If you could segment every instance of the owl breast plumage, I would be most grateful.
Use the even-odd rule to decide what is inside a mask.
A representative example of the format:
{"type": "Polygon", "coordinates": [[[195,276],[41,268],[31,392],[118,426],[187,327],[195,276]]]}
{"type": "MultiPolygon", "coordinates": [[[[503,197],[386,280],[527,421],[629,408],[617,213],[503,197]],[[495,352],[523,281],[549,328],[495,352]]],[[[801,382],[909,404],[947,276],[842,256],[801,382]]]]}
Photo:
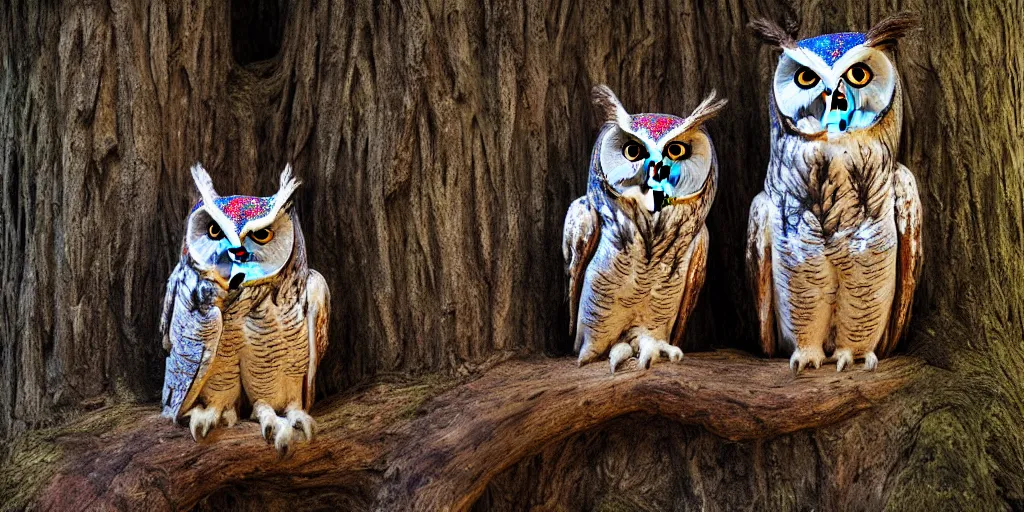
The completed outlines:
{"type": "Polygon", "coordinates": [[[708,238],[705,220],[717,187],[717,163],[713,146],[702,124],[724,106],[724,102],[715,102],[713,93],[686,119],[660,114],[628,115],[609,89],[602,86],[595,88],[595,103],[607,121],[598,137],[591,161],[587,195],[572,202],[566,217],[563,246],[569,276],[570,328],[576,334],[575,345],[581,365],[608,353],[611,369],[634,354],[644,369],[663,354],[673,361],[683,357],[677,346],[703,281],[708,238]]]}
{"type": "Polygon", "coordinates": [[[747,260],[760,323],[763,349],[768,353],[790,352],[793,371],[834,359],[840,371],[857,359],[874,369],[878,356],[889,354],[904,329],[921,261],[920,234],[920,205],[913,176],[896,159],[902,121],[902,92],[898,74],[883,51],[910,26],[905,16],[886,20],[867,34],[851,33],[831,34],[797,42],[785,38],[777,27],[760,27],[783,48],[769,104],[771,124],[771,154],[764,189],[752,203],[748,233],[747,260]]]}
{"type": "Polygon", "coordinates": [[[330,295],[323,277],[306,265],[305,242],[291,198],[299,183],[292,178],[290,166],[282,173],[280,190],[272,197],[233,196],[225,198],[216,195],[206,171],[196,165],[192,173],[203,199],[189,216],[181,258],[169,280],[161,326],[168,355],[164,388],[164,415],[176,420],[188,418],[192,434],[199,440],[219,424],[233,425],[241,408],[251,408],[253,417],[261,423],[263,435],[284,453],[295,442],[311,439],[315,424],[307,412],[315,396],[315,375],[326,346],[330,295]]]}

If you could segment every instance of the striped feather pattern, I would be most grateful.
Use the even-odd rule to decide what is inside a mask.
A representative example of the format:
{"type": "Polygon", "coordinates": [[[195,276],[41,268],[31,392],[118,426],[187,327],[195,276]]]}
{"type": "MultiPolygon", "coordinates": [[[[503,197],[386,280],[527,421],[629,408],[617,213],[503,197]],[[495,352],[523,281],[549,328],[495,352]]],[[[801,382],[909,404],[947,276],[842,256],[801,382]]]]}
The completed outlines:
{"type": "MultiPolygon", "coordinates": [[[[757,293],[759,312],[774,307],[780,350],[826,355],[836,350],[849,350],[856,359],[874,352],[887,327],[895,293],[898,236],[894,214],[895,200],[894,181],[898,165],[895,156],[900,134],[902,92],[898,83],[889,110],[875,126],[828,139],[827,134],[811,137],[794,133],[778,120],[774,103],[769,107],[773,118],[771,158],[763,192],[752,208],[748,260],[753,282],[759,291],[763,273],[770,267],[773,292],[769,306],[763,293],[757,293]],[[761,243],[762,229],[766,231],[767,239],[761,243]]],[[[761,314],[762,338],[768,341],[772,320],[761,314]]]]}
{"type": "MultiPolygon", "coordinates": [[[[586,203],[590,209],[575,206],[578,217],[596,212],[599,236],[582,278],[576,324],[576,346],[581,354],[581,361],[604,354],[618,341],[630,342],[629,336],[646,335],[665,342],[673,341],[673,328],[677,321],[685,322],[685,315],[680,315],[681,306],[689,299],[687,287],[693,285],[699,289],[700,283],[687,283],[691,277],[703,279],[703,273],[691,273],[691,258],[695,253],[703,258],[707,252],[694,250],[717,188],[717,161],[712,147],[707,180],[699,193],[653,214],[632,199],[616,196],[609,191],[600,171],[593,162],[586,203]]],[[[571,239],[574,232],[593,232],[584,222],[567,220],[566,243],[571,275],[574,260],[587,261],[584,255],[576,255],[573,243],[584,248],[588,242],[571,239]]]]}
{"type": "MultiPolygon", "coordinates": [[[[315,364],[327,346],[326,328],[329,311],[329,294],[322,276],[307,268],[304,241],[294,210],[288,213],[293,223],[295,240],[291,259],[279,273],[262,281],[231,291],[219,301],[218,318],[222,326],[203,381],[196,383],[199,404],[223,410],[237,409],[244,399],[249,405],[261,399],[281,414],[289,405],[307,409],[312,404],[315,364]],[[307,294],[307,287],[312,281],[316,286],[315,293],[307,294]]],[[[193,318],[174,311],[174,325],[182,324],[182,333],[193,318]]],[[[195,360],[190,351],[186,361],[195,360]]],[[[181,290],[179,297],[190,292],[181,290]]]]}

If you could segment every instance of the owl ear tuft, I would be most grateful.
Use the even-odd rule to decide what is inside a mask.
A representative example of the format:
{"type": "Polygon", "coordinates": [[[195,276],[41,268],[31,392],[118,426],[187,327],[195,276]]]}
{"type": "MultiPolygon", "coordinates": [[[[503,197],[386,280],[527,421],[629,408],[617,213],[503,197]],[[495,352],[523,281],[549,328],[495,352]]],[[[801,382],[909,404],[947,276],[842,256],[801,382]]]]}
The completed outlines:
{"type": "Polygon", "coordinates": [[[191,174],[196,186],[206,204],[212,204],[214,199],[220,197],[215,190],[213,186],[212,181],[208,173],[203,167],[201,163],[197,162],[191,167],[191,174]]]}
{"type": "Polygon", "coordinates": [[[708,120],[718,115],[721,111],[728,103],[728,99],[717,99],[717,90],[712,90],[708,95],[694,110],[686,120],[685,124],[689,129],[698,126],[708,120]]]}
{"type": "Polygon", "coordinates": [[[612,91],[607,85],[602,84],[595,86],[592,90],[592,98],[600,124],[615,123],[621,126],[628,126],[630,117],[621,103],[612,91]]]}
{"type": "Polygon", "coordinates": [[[918,27],[919,20],[916,14],[908,11],[903,11],[885,18],[870,29],[865,36],[865,45],[873,47],[877,47],[886,48],[895,46],[898,40],[906,36],[910,32],[918,27]]]}
{"type": "Polygon", "coordinates": [[[280,174],[279,189],[275,195],[276,198],[285,201],[289,200],[291,196],[302,183],[294,177],[292,167],[290,163],[288,163],[280,174]]]}
{"type": "Polygon", "coordinates": [[[784,48],[792,48],[796,47],[796,41],[793,36],[776,23],[765,18],[758,18],[749,22],[747,26],[763,43],[784,48]]]}

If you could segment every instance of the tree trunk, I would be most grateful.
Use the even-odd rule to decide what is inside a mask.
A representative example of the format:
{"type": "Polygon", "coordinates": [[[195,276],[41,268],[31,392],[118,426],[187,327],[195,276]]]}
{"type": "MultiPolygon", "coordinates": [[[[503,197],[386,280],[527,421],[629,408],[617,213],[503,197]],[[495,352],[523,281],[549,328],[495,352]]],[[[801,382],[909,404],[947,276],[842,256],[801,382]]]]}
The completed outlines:
{"type": "Polygon", "coordinates": [[[0,497],[11,508],[73,505],[136,509],[160,495],[165,508],[278,506],[327,500],[349,508],[559,509],[837,509],[1024,509],[1024,144],[1024,2],[785,1],[524,2],[214,1],[15,2],[0,7],[0,430],[6,443],[0,497]],[[719,155],[722,182],[710,218],[709,274],[682,347],[689,353],[718,347],[754,351],[757,334],[742,266],[748,204],[761,188],[768,159],[767,95],[777,56],[745,30],[749,19],[766,15],[801,36],[866,28],[900,8],[919,12],[924,29],[899,43],[896,58],[906,92],[901,160],[916,175],[924,208],[925,264],[907,339],[876,374],[835,376],[823,370],[792,380],[780,361],[709,355],[613,379],[555,356],[570,353],[560,237],[565,209],[584,190],[588,157],[596,132],[589,88],[607,82],[631,110],[686,114],[713,87],[731,103],[709,127],[719,155]],[[164,283],[180,249],[185,216],[198,196],[186,169],[201,160],[222,193],[272,194],[279,170],[290,161],[304,183],[297,198],[312,267],[323,272],[334,295],[328,355],[318,376],[324,437],[288,461],[275,461],[250,423],[195,446],[184,430],[154,419],[164,360],[156,327],[164,283]],[[389,404],[370,383],[400,379],[416,398],[389,404]],[[579,393],[585,388],[613,402],[599,404],[579,393]],[[469,426],[495,435],[467,435],[469,426]],[[739,435],[722,424],[746,425],[739,435]],[[758,397],[788,397],[780,405],[758,397]]]}

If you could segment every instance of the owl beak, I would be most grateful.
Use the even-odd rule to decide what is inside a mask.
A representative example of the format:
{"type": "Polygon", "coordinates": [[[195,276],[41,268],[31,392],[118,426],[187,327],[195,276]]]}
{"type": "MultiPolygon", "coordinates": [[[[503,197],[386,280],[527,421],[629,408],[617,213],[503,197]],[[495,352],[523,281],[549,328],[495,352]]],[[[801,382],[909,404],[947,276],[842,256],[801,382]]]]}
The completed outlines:
{"type": "Polygon", "coordinates": [[[850,107],[851,103],[844,81],[840,80],[836,87],[825,98],[827,107],[822,120],[822,124],[828,131],[833,133],[846,131],[849,125],[849,118],[852,112],[850,107]]]}
{"type": "Polygon", "coordinates": [[[646,183],[651,191],[647,195],[650,197],[645,198],[645,204],[650,212],[655,213],[661,210],[664,203],[665,195],[665,181],[669,178],[671,167],[664,160],[656,161],[651,160],[646,166],[647,172],[647,179],[646,183]]]}
{"type": "Polygon", "coordinates": [[[229,249],[229,252],[232,258],[235,263],[244,263],[248,261],[250,254],[246,248],[242,247],[234,247],[229,249]]]}

